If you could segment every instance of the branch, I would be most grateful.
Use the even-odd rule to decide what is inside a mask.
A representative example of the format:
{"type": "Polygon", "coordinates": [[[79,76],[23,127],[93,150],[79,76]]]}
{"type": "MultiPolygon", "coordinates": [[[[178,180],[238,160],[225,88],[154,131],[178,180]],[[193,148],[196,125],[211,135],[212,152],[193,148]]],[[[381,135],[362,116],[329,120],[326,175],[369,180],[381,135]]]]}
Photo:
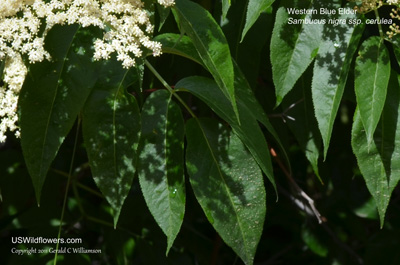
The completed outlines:
{"type": "Polygon", "coordinates": [[[315,206],[314,200],[310,197],[300,188],[291,175],[285,166],[279,158],[273,148],[271,148],[270,151],[271,154],[274,158],[277,163],[288,179],[293,188],[296,190],[298,195],[306,201],[308,205],[304,204],[304,202],[296,198],[290,194],[286,191],[282,189],[281,190],[285,195],[292,199],[296,206],[303,210],[309,215],[314,215],[322,226],[333,239],[336,243],[352,256],[359,264],[363,264],[362,258],[355,253],[350,247],[341,241],[329,227],[326,223],[327,219],[321,215],[315,206]]]}
{"type": "MultiPolygon", "coordinates": [[[[326,218],[321,215],[315,206],[314,200],[303,191],[298,185],[292,177],[291,174],[279,158],[273,148],[271,148],[270,151],[271,155],[272,155],[279,166],[286,176],[288,178],[289,182],[296,191],[298,195],[306,201],[307,201],[309,209],[310,209],[317,219],[319,224],[321,224],[324,222],[326,222],[326,218]]],[[[297,205],[301,205],[303,203],[297,200],[294,200],[294,201],[297,205]]],[[[305,205],[303,204],[304,209],[306,209],[305,205]]]]}

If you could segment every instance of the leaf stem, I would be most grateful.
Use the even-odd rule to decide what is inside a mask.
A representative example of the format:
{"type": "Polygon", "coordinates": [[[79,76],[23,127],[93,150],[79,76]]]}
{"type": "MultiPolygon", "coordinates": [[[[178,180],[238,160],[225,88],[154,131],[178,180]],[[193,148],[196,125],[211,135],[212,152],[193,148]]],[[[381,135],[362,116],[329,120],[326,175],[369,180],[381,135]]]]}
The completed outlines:
{"type": "MultiPolygon", "coordinates": [[[[85,218],[90,221],[106,226],[114,228],[114,224],[97,218],[92,216],[86,215],[85,218]]],[[[137,234],[127,229],[120,226],[117,226],[117,230],[118,228],[119,230],[127,233],[137,238],[139,238],[143,239],[143,236],[137,234]]]]}
{"type": "Polygon", "coordinates": [[[63,204],[60,221],[59,229],[57,239],[56,250],[55,252],[54,265],[58,264],[57,263],[57,258],[58,254],[59,244],[61,233],[62,226],[66,207],[66,205],[68,194],[69,187],[71,182],[73,166],[77,145],[80,125],[81,120],[79,116],[78,115],[78,119],[76,132],[73,150],[70,166],[69,170],[68,179],[64,196],[63,204]]]}
{"type": "Polygon", "coordinates": [[[90,221],[100,224],[110,227],[112,227],[113,229],[114,225],[112,223],[102,220],[92,216],[86,215],[85,218],[90,221]]]}
{"type": "Polygon", "coordinates": [[[176,94],[176,92],[165,80],[150,63],[147,59],[145,59],[145,63],[146,65],[149,69],[163,85],[177,100],[181,103],[190,114],[192,117],[197,118],[193,111],[190,108],[182,99],[179,95],[176,94]]]}
{"type": "Polygon", "coordinates": [[[81,202],[79,193],[77,187],[77,182],[75,177],[72,182],[72,187],[74,195],[77,201],[78,207],[82,215],[85,216],[86,214],[83,207],[81,202]]]}
{"type": "MultiPolygon", "coordinates": [[[[79,182],[76,182],[75,180],[75,185],[80,188],[93,194],[101,198],[104,198],[104,196],[99,192],[79,182]]],[[[67,178],[69,177],[69,174],[63,171],[55,169],[51,169],[54,173],[58,174],[67,178]]]]}

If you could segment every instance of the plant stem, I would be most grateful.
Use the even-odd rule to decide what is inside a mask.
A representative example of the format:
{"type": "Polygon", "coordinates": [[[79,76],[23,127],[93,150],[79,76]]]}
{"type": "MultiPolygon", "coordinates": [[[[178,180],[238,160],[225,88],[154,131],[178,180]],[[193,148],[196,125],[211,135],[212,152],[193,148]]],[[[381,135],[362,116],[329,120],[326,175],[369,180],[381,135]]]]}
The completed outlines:
{"type": "Polygon", "coordinates": [[[81,118],[78,115],[78,119],[76,132],[73,150],[70,166],[69,170],[68,179],[64,196],[63,204],[60,221],[59,229],[57,239],[56,250],[55,252],[54,265],[58,264],[57,263],[57,258],[58,254],[59,244],[61,233],[62,226],[64,217],[69,188],[71,181],[72,176],[73,164],[75,156],[77,145],[81,118]]]}
{"type": "Polygon", "coordinates": [[[272,156],[288,179],[293,188],[294,188],[300,197],[306,200],[309,205],[310,209],[317,219],[319,224],[321,224],[324,222],[326,222],[326,218],[321,215],[315,206],[314,200],[303,191],[298,185],[293,178],[291,173],[284,165],[277,155],[274,149],[272,148],[271,147],[270,152],[272,156]]]}
{"type": "Polygon", "coordinates": [[[146,65],[149,69],[163,85],[177,100],[181,103],[190,114],[192,117],[196,118],[196,116],[186,103],[184,102],[180,96],[175,93],[176,92],[163,78],[157,71],[150,63],[146,58],[145,63],[146,65]]]}

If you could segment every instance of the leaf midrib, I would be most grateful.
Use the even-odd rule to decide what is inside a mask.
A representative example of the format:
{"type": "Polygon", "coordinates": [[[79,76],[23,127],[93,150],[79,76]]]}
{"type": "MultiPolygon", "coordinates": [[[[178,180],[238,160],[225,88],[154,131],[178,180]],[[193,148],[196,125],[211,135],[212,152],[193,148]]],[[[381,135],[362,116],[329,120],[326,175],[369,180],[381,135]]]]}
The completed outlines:
{"type": "Polygon", "coordinates": [[[45,147],[46,145],[49,128],[50,121],[53,114],[54,107],[55,101],[56,100],[59,86],[59,81],[63,73],[65,65],[67,61],[67,58],[70,52],[71,47],[77,33],[80,27],[78,27],[75,32],[71,40],[67,50],[66,54],[63,59],[62,63],[61,68],[58,75],[56,87],[53,99],[51,105],[50,111],[45,129],[45,134],[43,140],[43,144],[41,150],[43,151],[41,152],[40,165],[39,174],[40,178],[37,178],[36,185],[36,189],[34,190],[40,190],[41,188],[42,176],[44,168],[43,162],[44,160],[45,147]]]}
{"type": "MultiPolygon", "coordinates": [[[[113,142],[113,148],[114,176],[117,177],[118,177],[117,163],[117,150],[116,133],[117,135],[116,128],[116,104],[118,99],[117,99],[120,92],[120,90],[123,86],[123,83],[129,71],[130,70],[126,70],[124,75],[121,80],[119,84],[116,92],[114,97],[113,104],[113,120],[112,124],[113,142]]],[[[118,207],[120,207],[119,202],[118,203],[118,207]]]]}
{"type": "MultiPolygon", "coordinates": [[[[372,119],[375,123],[374,119],[375,120],[373,116],[374,115],[375,103],[375,98],[377,93],[378,80],[377,82],[379,69],[380,64],[379,63],[380,51],[382,43],[380,40],[377,51],[377,61],[375,69],[373,87],[372,100],[371,109],[371,113],[372,119]]],[[[373,132],[371,131],[370,131],[368,137],[368,138],[372,138],[367,140],[370,146],[370,143],[369,142],[372,141],[373,132]]],[[[369,126],[368,130],[373,130],[372,129],[372,122],[370,122],[369,126]]]]}
{"type": "Polygon", "coordinates": [[[172,99],[172,94],[170,94],[170,96],[167,102],[166,109],[165,127],[164,136],[164,159],[166,167],[165,171],[166,173],[165,181],[167,190],[168,192],[167,196],[168,200],[168,206],[169,210],[168,219],[168,225],[167,231],[168,229],[168,233],[167,237],[169,242],[172,231],[172,226],[173,222],[172,217],[172,212],[171,199],[169,195],[169,177],[168,179],[169,174],[167,160],[168,159],[167,154],[167,142],[168,122],[169,109],[168,107],[172,99]]]}
{"type": "MultiPolygon", "coordinates": [[[[381,163],[381,173],[385,178],[386,176],[386,172],[384,166],[384,158],[383,154],[384,150],[384,137],[385,133],[384,120],[384,114],[382,114],[382,129],[381,134],[382,136],[381,141],[381,145],[380,147],[382,156],[381,163]]],[[[382,183],[380,179],[380,177],[378,181],[379,185],[379,191],[381,191],[380,202],[381,209],[380,210],[384,216],[385,208],[385,196],[383,196],[388,194],[382,194],[385,193],[386,193],[386,189],[382,189],[382,183]]]]}

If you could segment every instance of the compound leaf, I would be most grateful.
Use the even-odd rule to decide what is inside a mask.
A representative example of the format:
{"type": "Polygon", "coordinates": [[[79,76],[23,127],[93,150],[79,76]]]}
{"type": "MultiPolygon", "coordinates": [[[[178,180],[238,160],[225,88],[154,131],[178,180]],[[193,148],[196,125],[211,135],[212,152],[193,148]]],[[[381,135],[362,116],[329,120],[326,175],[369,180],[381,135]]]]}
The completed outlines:
{"type": "MultiPolygon", "coordinates": [[[[267,116],[252,92],[250,87],[236,63],[234,61],[235,79],[235,86],[239,112],[246,117],[240,117],[242,126],[240,126],[234,116],[234,112],[228,101],[221,92],[217,92],[217,87],[215,83],[205,78],[196,77],[182,80],[176,84],[176,89],[188,83],[188,90],[201,99],[207,104],[222,118],[232,126],[252,153],[264,172],[268,177],[272,184],[275,186],[269,152],[265,140],[252,141],[251,139],[245,140],[247,134],[251,135],[254,133],[258,139],[263,139],[262,133],[258,125],[256,127],[257,121],[261,122],[267,129],[279,145],[282,150],[289,165],[290,165],[288,157],[278,136],[268,119],[267,116]],[[201,84],[202,80],[206,80],[206,84],[201,84]],[[256,147],[260,145],[260,150],[256,147]],[[207,86],[211,84],[212,87],[207,86]]],[[[165,34],[160,39],[163,44],[163,51],[180,55],[199,63],[196,59],[196,54],[191,40],[184,36],[181,38],[179,34],[165,34]]]]}

